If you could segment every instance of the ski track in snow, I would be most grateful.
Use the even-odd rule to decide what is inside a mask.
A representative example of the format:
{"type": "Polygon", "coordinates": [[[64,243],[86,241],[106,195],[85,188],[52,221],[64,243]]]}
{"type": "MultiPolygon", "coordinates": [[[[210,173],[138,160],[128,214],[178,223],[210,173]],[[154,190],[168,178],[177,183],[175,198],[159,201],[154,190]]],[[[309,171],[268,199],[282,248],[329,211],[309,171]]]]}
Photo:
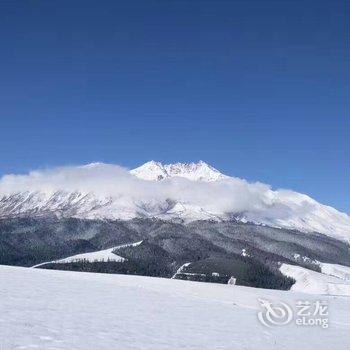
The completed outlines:
{"type": "Polygon", "coordinates": [[[58,271],[0,266],[0,349],[89,350],[133,349],[146,350],[174,350],[179,349],[190,350],[230,350],[234,349],[257,350],[269,350],[274,349],[293,350],[297,349],[310,350],[348,350],[350,346],[350,327],[349,323],[350,305],[350,298],[313,295],[291,292],[266,290],[235,286],[146,277],[58,271]],[[274,328],[267,328],[258,322],[257,313],[260,309],[258,298],[285,302],[292,306],[299,300],[328,300],[330,315],[330,327],[326,329],[315,327],[299,327],[293,324],[274,328]]]}

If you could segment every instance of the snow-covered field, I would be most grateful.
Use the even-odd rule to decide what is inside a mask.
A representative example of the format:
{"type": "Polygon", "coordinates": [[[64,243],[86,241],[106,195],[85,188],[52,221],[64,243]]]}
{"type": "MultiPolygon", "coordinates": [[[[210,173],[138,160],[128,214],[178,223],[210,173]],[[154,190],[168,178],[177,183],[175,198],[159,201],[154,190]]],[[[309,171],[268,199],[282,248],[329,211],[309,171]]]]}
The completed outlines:
{"type": "Polygon", "coordinates": [[[320,265],[322,273],[325,274],[339,278],[350,282],[350,267],[348,267],[336,264],[321,263],[320,265]]]}
{"type": "Polygon", "coordinates": [[[54,263],[66,263],[82,261],[87,261],[91,262],[98,261],[113,261],[122,262],[126,260],[122,257],[112,252],[116,249],[130,246],[137,246],[143,242],[141,241],[138,242],[120,245],[118,246],[102,250],[86,253],[78,254],[61,259],[57,260],[49,261],[38,264],[33,266],[33,269],[47,264],[54,263]]]}
{"type": "Polygon", "coordinates": [[[346,350],[350,349],[350,298],[342,297],[311,295],[301,293],[265,290],[243,287],[147,277],[70,272],[0,266],[0,349],[67,349],[71,350],[152,349],[216,349],[285,349],[328,349],[346,350]],[[329,310],[329,328],[324,329],[319,326],[297,326],[293,321],[288,325],[269,328],[259,323],[257,315],[261,308],[258,298],[272,301],[285,302],[293,308],[300,299],[312,302],[319,300],[327,301],[329,310]]]}
{"type": "Polygon", "coordinates": [[[286,264],[282,264],[280,271],[285,275],[294,278],[297,282],[292,286],[291,290],[301,292],[324,295],[325,294],[343,296],[350,296],[350,281],[346,277],[350,277],[350,268],[342,265],[320,263],[322,273],[317,272],[298,266],[286,264]]]}
{"type": "Polygon", "coordinates": [[[65,258],[58,260],[50,261],[38,264],[32,267],[37,267],[52,263],[67,263],[81,261],[87,261],[91,262],[96,261],[116,261],[121,262],[125,260],[125,259],[117,255],[112,252],[115,248],[111,248],[103,250],[88,253],[84,253],[75,255],[65,258]]]}

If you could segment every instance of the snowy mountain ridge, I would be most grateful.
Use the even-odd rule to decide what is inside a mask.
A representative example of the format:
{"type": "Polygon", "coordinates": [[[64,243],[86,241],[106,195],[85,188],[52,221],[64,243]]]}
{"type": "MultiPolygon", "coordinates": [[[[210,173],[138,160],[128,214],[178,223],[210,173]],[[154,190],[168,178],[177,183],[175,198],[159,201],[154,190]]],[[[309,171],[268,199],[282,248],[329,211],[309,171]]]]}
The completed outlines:
{"type": "Polygon", "coordinates": [[[195,163],[185,163],[163,164],[159,162],[150,161],[137,168],[130,171],[131,174],[136,176],[139,178],[146,180],[155,181],[153,180],[159,181],[167,178],[176,177],[180,177],[188,179],[194,181],[204,181],[208,182],[215,181],[229,177],[221,173],[216,169],[206,163],[202,161],[195,163]]]}
{"type": "Polygon", "coordinates": [[[290,229],[306,232],[318,232],[341,240],[350,241],[350,217],[329,206],[323,205],[304,194],[288,190],[273,190],[270,186],[260,183],[250,183],[245,180],[225,175],[204,162],[166,164],[152,161],[130,171],[117,165],[100,163],[35,171],[22,175],[7,175],[0,178],[0,218],[23,216],[39,216],[53,215],[60,217],[74,217],[86,219],[99,219],[126,220],[138,217],[188,221],[201,220],[234,220],[290,229]]]}

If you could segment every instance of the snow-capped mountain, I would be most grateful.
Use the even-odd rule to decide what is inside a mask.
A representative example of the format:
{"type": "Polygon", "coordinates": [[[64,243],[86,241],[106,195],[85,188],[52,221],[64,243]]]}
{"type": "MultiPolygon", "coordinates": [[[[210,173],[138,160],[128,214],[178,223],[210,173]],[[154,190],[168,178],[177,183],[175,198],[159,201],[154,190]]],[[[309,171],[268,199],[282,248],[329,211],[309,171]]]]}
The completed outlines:
{"type": "Polygon", "coordinates": [[[95,163],[82,166],[58,168],[53,170],[35,171],[25,175],[7,175],[0,179],[0,218],[23,216],[39,216],[54,215],[60,217],[75,217],[87,219],[116,219],[127,220],[136,217],[154,217],[166,220],[182,220],[186,221],[203,220],[236,220],[278,227],[294,229],[305,232],[318,232],[346,241],[350,241],[350,216],[331,207],[323,205],[306,195],[288,190],[273,190],[270,186],[260,183],[250,183],[241,179],[225,175],[204,162],[167,164],[152,161],[130,171],[115,165],[95,163]]]}
{"type": "Polygon", "coordinates": [[[215,181],[227,178],[227,176],[221,173],[216,169],[212,167],[203,161],[199,161],[198,163],[185,163],[165,164],[159,163],[161,162],[150,161],[137,168],[130,171],[131,174],[136,176],[141,179],[153,181],[159,181],[167,178],[176,177],[180,177],[185,178],[189,180],[196,181],[204,181],[208,182],[215,181]]]}

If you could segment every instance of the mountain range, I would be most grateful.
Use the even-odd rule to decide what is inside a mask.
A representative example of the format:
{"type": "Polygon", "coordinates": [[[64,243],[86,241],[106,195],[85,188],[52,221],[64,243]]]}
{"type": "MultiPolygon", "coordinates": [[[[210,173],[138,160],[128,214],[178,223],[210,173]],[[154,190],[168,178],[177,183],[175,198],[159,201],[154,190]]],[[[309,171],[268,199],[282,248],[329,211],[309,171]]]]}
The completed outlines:
{"type": "Polygon", "coordinates": [[[350,241],[350,218],[347,214],[340,212],[333,208],[319,203],[308,196],[294,191],[281,189],[275,190],[269,186],[261,183],[250,183],[244,180],[226,175],[204,162],[166,164],[150,161],[130,171],[115,165],[100,163],[92,163],[87,165],[35,171],[25,175],[6,175],[0,181],[0,218],[31,217],[39,217],[54,216],[58,218],[70,218],[109,220],[129,220],[135,218],[155,218],[180,222],[189,222],[197,220],[227,221],[232,220],[280,228],[294,229],[303,232],[318,232],[345,241],[350,241]]]}

